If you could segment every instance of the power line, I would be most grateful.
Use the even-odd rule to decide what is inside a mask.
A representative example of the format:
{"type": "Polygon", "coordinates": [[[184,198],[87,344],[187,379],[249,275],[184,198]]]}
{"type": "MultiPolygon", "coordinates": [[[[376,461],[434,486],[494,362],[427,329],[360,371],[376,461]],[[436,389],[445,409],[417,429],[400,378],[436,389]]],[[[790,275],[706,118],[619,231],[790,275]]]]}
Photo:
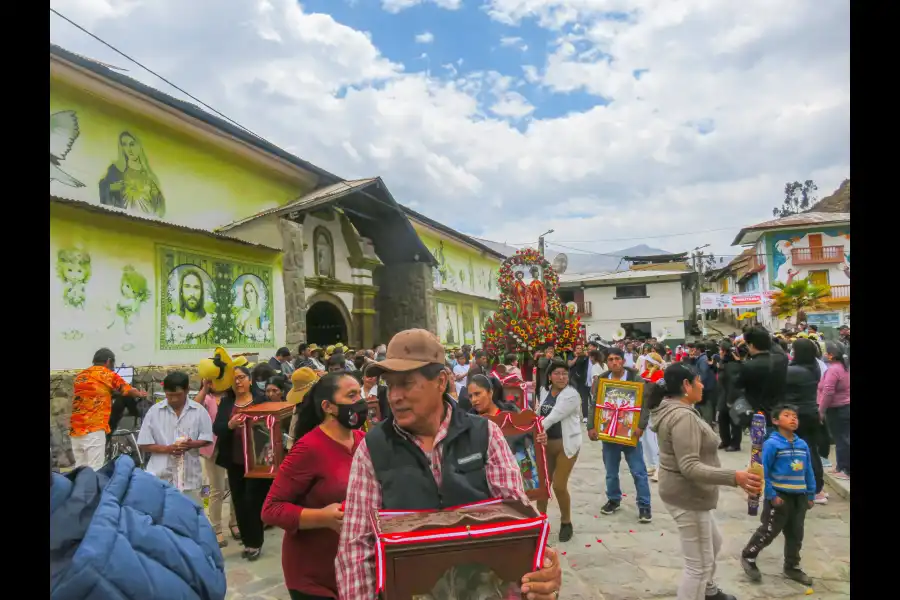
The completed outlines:
{"type": "MultiPolygon", "coordinates": [[[[609,253],[604,253],[581,249],[568,246],[556,242],[548,241],[545,244],[556,246],[570,250],[586,254],[619,258],[624,258],[630,255],[626,255],[609,253]]],[[[712,256],[715,258],[725,258],[743,256],[749,258],[753,256],[764,257],[764,254],[732,254],[734,255],[726,254],[718,254],[713,253],[704,256],[712,256]]]]}
{"type": "Polygon", "coordinates": [[[169,85],[183,94],[209,110],[237,127],[259,139],[265,141],[263,137],[257,134],[196,97],[166,78],[147,67],[137,60],[128,55],[119,49],[65,16],[51,6],[50,11],[84,33],[101,43],[123,57],[169,85]]]}

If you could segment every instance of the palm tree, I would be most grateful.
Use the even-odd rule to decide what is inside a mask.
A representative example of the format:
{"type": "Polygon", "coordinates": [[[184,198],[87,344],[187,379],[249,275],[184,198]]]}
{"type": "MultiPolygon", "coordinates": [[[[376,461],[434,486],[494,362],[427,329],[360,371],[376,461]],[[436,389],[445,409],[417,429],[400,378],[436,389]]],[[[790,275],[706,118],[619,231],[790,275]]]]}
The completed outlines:
{"type": "Polygon", "coordinates": [[[775,282],[773,286],[777,289],[772,296],[772,312],[774,316],[786,318],[797,314],[797,322],[806,320],[806,311],[827,309],[824,299],[830,296],[830,286],[814,284],[805,279],[800,279],[789,283],[775,282]]]}

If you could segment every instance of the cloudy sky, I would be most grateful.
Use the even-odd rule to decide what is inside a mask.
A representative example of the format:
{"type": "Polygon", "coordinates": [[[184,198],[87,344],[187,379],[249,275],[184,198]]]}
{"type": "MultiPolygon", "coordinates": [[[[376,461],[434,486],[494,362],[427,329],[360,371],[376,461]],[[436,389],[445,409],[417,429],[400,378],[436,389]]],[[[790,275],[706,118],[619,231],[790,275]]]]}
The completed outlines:
{"type": "MultiPolygon", "coordinates": [[[[741,3],[718,0],[142,0],[51,0],[52,7],[238,122],[298,156],[346,178],[381,175],[399,202],[464,232],[514,244],[532,242],[546,229],[556,229],[547,240],[563,251],[610,252],[640,243],[679,252],[707,242],[720,256],[739,252],[729,245],[741,226],[769,219],[787,181],[814,179],[823,198],[849,176],[849,0],[756,0],[741,3]]],[[[128,69],[128,74],[175,96],[181,94],[50,13],[51,41],[75,52],[128,69]]]]}

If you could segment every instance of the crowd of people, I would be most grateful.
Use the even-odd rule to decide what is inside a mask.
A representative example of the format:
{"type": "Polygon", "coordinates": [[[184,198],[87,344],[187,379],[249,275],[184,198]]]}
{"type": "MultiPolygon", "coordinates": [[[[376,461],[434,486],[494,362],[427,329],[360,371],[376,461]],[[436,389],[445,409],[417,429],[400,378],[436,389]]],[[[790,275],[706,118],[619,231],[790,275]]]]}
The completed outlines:
{"type": "MultiPolygon", "coordinates": [[[[114,394],[138,399],[142,395],[115,373],[115,357],[109,349],[98,350],[91,366],[76,377],[71,434],[77,469],[65,475],[51,472],[51,523],[61,523],[51,541],[51,591],[71,582],[78,544],[97,543],[84,529],[103,526],[81,518],[80,528],[61,524],[75,510],[90,518],[115,505],[120,519],[165,513],[166,518],[137,519],[129,530],[132,554],[114,553],[92,577],[95,585],[113,585],[108,569],[142,554],[154,555],[170,537],[169,555],[146,570],[147,578],[163,572],[155,586],[166,597],[224,598],[225,583],[221,551],[230,537],[243,545],[242,558],[253,562],[261,556],[267,526],[284,529],[282,560],[285,582],[292,600],[326,598],[369,600],[375,597],[375,547],[368,514],[377,509],[424,510],[461,505],[497,497],[528,502],[518,464],[497,424],[481,417],[520,411],[521,401],[509,389],[529,390],[525,403],[539,415],[543,429],[534,440],[544,448],[549,483],[560,512],[558,539],[564,543],[574,537],[568,481],[585,440],[600,440],[594,419],[601,379],[643,384],[645,401],[635,417],[636,445],[602,442],[606,500],[599,512],[609,516],[621,508],[620,466],[623,456],[635,484],[638,522],[651,523],[651,483],[658,483],[660,498],[679,528],[685,564],[678,600],[734,599],[715,585],[715,564],[722,540],[714,518],[719,486],[735,486],[763,497],[762,524],[740,555],[748,578],[760,580],[755,558],[781,532],[785,537],[785,575],[808,585],[799,563],[805,511],[829,500],[823,490],[825,468],[836,477],[850,479],[849,329],[841,329],[842,342],[822,340],[813,325],[773,335],[761,327],[747,327],[740,336],[689,343],[673,350],[657,339],[592,342],[563,353],[549,346],[528,357],[513,353],[493,358],[469,346],[445,349],[433,334],[423,330],[401,331],[386,345],[355,351],[343,345],[300,344],[295,355],[286,347],[255,367],[217,353],[215,378],[204,378],[193,401],[189,374],[173,370],[163,381],[165,400],[151,406],[143,418],[137,442],[147,460],[142,472],[128,456],[105,465],[103,450],[110,427],[114,394]],[[245,477],[246,453],[240,433],[249,407],[264,402],[287,402],[295,406],[286,439],[289,450],[273,480],[245,477]],[[718,451],[740,452],[746,427],[741,407],[767,415],[768,433],[762,456],[766,476],[722,468],[718,451]],[[231,491],[231,519],[225,529],[222,506],[225,493],[231,491]],[[142,489],[147,500],[137,501],[127,491],[142,489]],[[835,466],[827,462],[832,443],[836,451],[835,466]]],[[[542,567],[522,578],[522,591],[529,599],[555,599],[562,583],[557,553],[549,547],[542,567]]],[[[538,510],[546,514],[547,500],[538,502],[538,510]]]]}

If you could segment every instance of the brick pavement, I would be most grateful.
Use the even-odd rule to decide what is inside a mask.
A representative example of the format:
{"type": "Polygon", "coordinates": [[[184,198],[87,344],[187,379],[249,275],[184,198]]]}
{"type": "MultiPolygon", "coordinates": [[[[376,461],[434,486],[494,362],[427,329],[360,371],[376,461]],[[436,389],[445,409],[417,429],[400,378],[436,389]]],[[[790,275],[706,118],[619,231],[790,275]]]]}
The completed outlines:
{"type": "MultiPolygon", "coordinates": [[[[551,543],[563,551],[564,583],[561,598],[568,600],[674,600],[682,566],[677,529],[656,494],[656,484],[652,484],[654,521],[650,524],[638,524],[633,482],[623,460],[621,482],[625,496],[621,511],[611,516],[600,515],[599,508],[605,501],[603,490],[604,473],[599,443],[589,443],[585,435],[585,446],[573,473],[569,488],[573,498],[574,538],[566,544],[559,544],[552,532],[551,543]]],[[[717,580],[723,589],[743,600],[761,600],[804,597],[814,600],[847,600],[850,594],[850,518],[849,503],[832,490],[828,506],[818,506],[808,513],[802,566],[813,579],[813,594],[806,596],[804,587],[781,576],[782,544],[779,539],[761,554],[758,563],[763,575],[763,583],[753,584],[746,580],[738,561],[740,551],[759,521],[747,515],[745,495],[738,489],[722,488],[717,517],[724,539],[724,546],[718,562],[717,580]]],[[[253,564],[240,559],[240,546],[232,541],[225,551],[230,600],[288,600],[281,572],[281,531],[267,531],[263,557],[253,564]]],[[[722,452],[721,457],[725,465],[738,469],[747,459],[746,453],[732,454],[722,452]]],[[[554,530],[558,530],[558,511],[552,501],[549,510],[554,530]]]]}

